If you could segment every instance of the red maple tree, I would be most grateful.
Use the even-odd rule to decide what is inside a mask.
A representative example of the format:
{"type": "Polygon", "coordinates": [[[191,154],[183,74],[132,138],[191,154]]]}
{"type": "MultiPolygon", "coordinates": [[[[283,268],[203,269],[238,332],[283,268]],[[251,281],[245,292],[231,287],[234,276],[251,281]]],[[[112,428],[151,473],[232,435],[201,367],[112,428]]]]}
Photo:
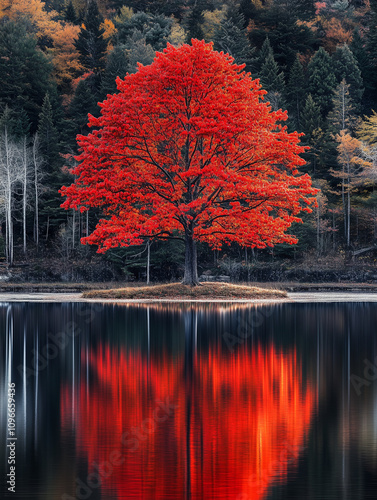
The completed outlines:
{"type": "Polygon", "coordinates": [[[198,284],[196,249],[196,241],[207,242],[213,249],[234,242],[242,246],[263,248],[283,242],[292,244],[298,241],[286,231],[302,211],[309,211],[315,193],[309,175],[299,175],[297,168],[305,163],[300,154],[304,151],[297,132],[289,133],[280,123],[288,118],[282,110],[274,112],[263,99],[265,90],[228,55],[214,51],[212,45],[193,39],[191,45],[186,44],[178,48],[170,45],[148,66],[139,65],[138,72],[117,80],[118,92],[100,103],[101,115],[98,119],[89,115],[89,126],[95,129],[87,136],[78,136],[80,154],[76,158],[78,166],[71,171],[77,177],[75,183],[60,190],[66,201],[61,206],[85,211],[90,207],[102,207],[106,218],[100,220],[92,234],[81,242],[99,245],[99,253],[117,246],[136,245],[153,238],[182,238],[186,244],[184,284],[198,284]]]}

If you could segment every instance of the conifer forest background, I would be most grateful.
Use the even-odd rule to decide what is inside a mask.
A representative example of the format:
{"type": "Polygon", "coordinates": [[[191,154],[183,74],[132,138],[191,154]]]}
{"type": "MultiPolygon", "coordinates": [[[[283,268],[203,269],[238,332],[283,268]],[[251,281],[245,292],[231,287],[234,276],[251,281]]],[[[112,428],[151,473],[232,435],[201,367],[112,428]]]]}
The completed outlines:
{"type": "Polygon", "coordinates": [[[146,279],[148,254],[150,258],[150,280],[155,281],[178,280],[183,274],[184,246],[178,241],[152,241],[143,246],[114,249],[101,256],[94,247],[81,245],[80,238],[91,233],[102,214],[93,209],[85,213],[61,210],[60,186],[74,182],[69,169],[74,166],[77,134],[87,134],[88,112],[97,117],[100,109],[97,103],[116,91],[115,79],[137,71],[137,64],[150,65],[156,52],[164,49],[168,43],[178,46],[195,38],[213,42],[215,49],[229,54],[255,78],[259,78],[273,109],[288,109],[288,130],[303,132],[302,143],[309,146],[302,171],[309,173],[319,191],[316,208],[291,230],[300,239],[297,245],[281,245],[261,250],[245,249],[235,245],[214,251],[204,244],[198,246],[199,274],[230,276],[232,280],[339,280],[371,281],[377,276],[377,0],[329,0],[318,2],[307,0],[128,0],[0,0],[0,275],[23,281],[98,281],[105,280],[142,281],[146,279]]]}

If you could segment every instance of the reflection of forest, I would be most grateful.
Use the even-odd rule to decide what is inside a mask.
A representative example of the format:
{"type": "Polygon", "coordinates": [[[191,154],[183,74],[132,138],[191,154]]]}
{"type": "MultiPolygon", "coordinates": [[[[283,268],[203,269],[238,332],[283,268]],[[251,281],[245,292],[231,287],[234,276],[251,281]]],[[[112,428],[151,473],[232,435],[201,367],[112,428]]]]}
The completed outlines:
{"type": "MultiPolygon", "coordinates": [[[[160,497],[171,498],[190,487],[192,495],[215,497],[217,484],[226,494],[245,493],[238,500],[263,497],[296,500],[315,498],[375,499],[377,480],[377,381],[363,388],[359,397],[350,381],[350,374],[363,376],[365,358],[373,361],[377,353],[377,304],[290,304],[256,307],[243,304],[222,304],[133,306],[70,304],[4,304],[0,309],[1,346],[0,353],[0,394],[6,394],[8,371],[12,370],[17,389],[18,468],[22,482],[29,491],[37,478],[41,498],[61,499],[63,493],[73,494],[77,477],[85,481],[93,460],[104,460],[109,452],[119,447],[127,459],[104,483],[109,500],[112,488],[122,489],[127,480],[138,496],[141,484],[146,498],[159,477],[160,497]],[[167,398],[180,406],[132,451],[119,442],[123,432],[140,429],[145,419],[153,417],[157,398],[167,398]],[[77,334],[44,366],[43,355],[54,334],[64,331],[65,326],[74,323],[77,334]],[[298,456],[294,448],[282,461],[282,444],[290,442],[306,447],[298,456]],[[240,337],[231,350],[224,338],[224,331],[240,337]],[[42,369],[34,375],[27,375],[37,354],[42,369]]],[[[6,414],[0,411],[0,428],[6,428],[6,414]]],[[[0,458],[0,472],[5,478],[5,464],[0,458]]],[[[0,446],[6,446],[0,435],[0,446]]]]}
{"type": "MultiPolygon", "coordinates": [[[[303,389],[300,364],[294,351],[285,354],[276,350],[272,344],[266,349],[259,347],[251,353],[243,349],[232,355],[213,348],[202,357],[194,352],[193,357],[144,358],[139,352],[128,352],[124,349],[118,350],[105,346],[96,351],[92,350],[82,360],[82,373],[86,372],[85,363],[89,364],[90,382],[83,376],[76,396],[80,411],[74,420],[77,448],[81,457],[85,457],[89,465],[88,474],[94,471],[92,464],[107,462],[113,451],[118,450],[125,460],[105,482],[103,488],[116,491],[117,498],[184,498],[189,494],[196,499],[227,498],[257,499],[263,497],[274,478],[286,476],[288,466],[294,466],[303,447],[314,407],[314,391],[309,387],[303,389]],[[153,417],[158,401],[168,401],[177,406],[163,423],[156,422],[153,417]],[[122,443],[122,436],[127,429],[130,433],[127,441],[122,443]],[[130,441],[131,436],[138,440],[130,441]]],[[[61,391],[62,423],[63,429],[71,426],[72,393],[70,386],[64,386],[61,391]]]]}

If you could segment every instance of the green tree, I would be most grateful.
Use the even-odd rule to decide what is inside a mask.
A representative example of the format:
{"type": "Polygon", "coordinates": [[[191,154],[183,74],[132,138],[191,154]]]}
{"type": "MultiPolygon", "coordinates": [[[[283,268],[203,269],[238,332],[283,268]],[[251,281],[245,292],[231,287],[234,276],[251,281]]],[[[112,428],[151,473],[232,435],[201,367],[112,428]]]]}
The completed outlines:
{"type": "Polygon", "coordinates": [[[48,172],[52,172],[59,161],[59,134],[54,122],[53,112],[50,100],[49,94],[46,93],[39,118],[38,127],[38,134],[40,150],[46,163],[48,172]]]}
{"type": "Polygon", "coordinates": [[[374,94],[375,73],[372,66],[370,57],[366,49],[364,41],[361,37],[358,29],[356,28],[354,32],[350,46],[350,48],[356,60],[361,73],[363,84],[365,88],[365,93],[362,104],[363,111],[367,113],[369,112],[371,106],[375,99],[374,94]]]}
{"type": "MultiPolygon", "coordinates": [[[[88,7],[81,30],[77,39],[75,45],[80,54],[79,57],[79,61],[86,70],[91,71],[97,76],[104,70],[105,64],[105,58],[107,47],[107,41],[103,38],[104,30],[101,26],[104,20],[98,9],[97,4],[95,0],[91,0],[88,7]]],[[[99,85],[99,78],[96,84],[99,85]]]]}
{"type": "Polygon", "coordinates": [[[251,57],[252,51],[246,30],[244,27],[245,21],[244,17],[241,13],[228,11],[228,14],[216,29],[213,40],[215,49],[231,55],[237,64],[241,64],[245,63],[248,69],[250,69],[251,57]]]}
{"type": "Polygon", "coordinates": [[[263,87],[268,91],[273,91],[283,93],[285,87],[284,76],[283,72],[279,71],[279,68],[272,54],[269,54],[263,64],[261,68],[260,75],[261,82],[263,87]]]}
{"type": "Polygon", "coordinates": [[[349,93],[352,99],[356,111],[359,112],[361,109],[362,98],[364,90],[363,82],[360,70],[357,61],[349,47],[345,44],[337,47],[336,51],[333,55],[335,75],[339,83],[345,79],[349,87],[349,93]]]}
{"type": "Polygon", "coordinates": [[[186,39],[187,43],[191,43],[191,39],[195,39],[202,40],[203,38],[203,34],[202,25],[204,20],[203,11],[203,7],[200,1],[196,1],[194,5],[186,18],[185,27],[187,33],[187,37],[186,39]]]}
{"type": "Polygon", "coordinates": [[[65,142],[68,147],[74,150],[76,145],[76,134],[84,134],[88,132],[87,122],[89,113],[95,116],[99,115],[99,109],[97,102],[96,94],[94,91],[93,76],[79,81],[73,98],[68,111],[68,120],[66,127],[65,142]]]}
{"type": "Polygon", "coordinates": [[[73,24],[76,24],[78,20],[77,17],[76,12],[73,5],[72,0],[70,0],[66,8],[64,18],[65,16],[65,20],[73,24]]]}
{"type": "Polygon", "coordinates": [[[124,78],[126,74],[129,69],[129,59],[127,55],[126,48],[124,45],[117,45],[110,53],[107,59],[106,67],[102,78],[101,87],[101,95],[105,98],[107,94],[111,94],[117,91],[116,82],[116,77],[124,78]]]}
{"type": "Polygon", "coordinates": [[[250,32],[251,42],[253,46],[260,46],[268,32],[269,41],[274,52],[275,59],[281,68],[285,73],[293,65],[297,53],[305,54],[312,51],[317,45],[312,31],[303,23],[298,23],[298,13],[283,6],[274,3],[270,8],[267,7],[261,10],[260,19],[257,20],[256,27],[250,32]]]}
{"type": "Polygon", "coordinates": [[[267,57],[262,66],[259,74],[262,85],[268,92],[267,98],[270,102],[274,110],[284,107],[283,103],[282,98],[285,88],[284,76],[283,72],[279,71],[279,68],[271,52],[267,57]]]}
{"type": "Polygon", "coordinates": [[[305,134],[305,142],[310,144],[310,141],[313,136],[314,132],[323,127],[323,123],[321,117],[320,107],[315,102],[310,93],[305,102],[302,112],[301,117],[301,121],[302,129],[305,134]]]}
{"type": "Polygon", "coordinates": [[[139,12],[135,13],[123,10],[124,14],[115,18],[115,25],[118,31],[117,38],[119,44],[129,44],[136,32],[141,34],[137,39],[144,38],[147,45],[149,45],[155,50],[161,51],[165,48],[168,40],[171,33],[171,29],[173,24],[173,20],[163,15],[157,15],[145,12],[139,12]]]}
{"type": "Polygon", "coordinates": [[[263,43],[261,48],[255,61],[255,67],[257,74],[259,74],[262,66],[271,54],[274,59],[274,53],[272,49],[270,41],[268,36],[266,36],[263,43]]]}
{"type": "Polygon", "coordinates": [[[134,31],[132,36],[127,45],[128,47],[129,71],[131,73],[137,72],[138,67],[138,63],[145,65],[151,64],[155,56],[155,51],[151,45],[147,43],[145,38],[139,31],[134,31]]]}
{"type": "Polygon", "coordinates": [[[5,22],[0,27],[0,109],[4,110],[6,105],[17,113],[27,113],[27,121],[31,123],[31,132],[35,131],[44,96],[53,87],[50,80],[51,68],[47,58],[37,47],[36,39],[27,34],[23,23],[5,22]]]}
{"type": "Polygon", "coordinates": [[[327,163],[329,154],[328,141],[328,137],[324,130],[324,123],[322,119],[319,105],[317,105],[309,93],[301,114],[301,129],[305,134],[302,140],[303,143],[310,146],[310,150],[304,155],[314,175],[318,176],[318,174],[327,163]]]}
{"type": "Polygon", "coordinates": [[[290,70],[288,83],[286,87],[286,94],[289,110],[291,111],[290,116],[291,119],[293,114],[293,120],[295,125],[295,129],[300,130],[301,128],[301,123],[300,116],[305,102],[306,90],[306,81],[303,67],[298,56],[290,70]]]}
{"type": "Polygon", "coordinates": [[[308,66],[309,84],[309,90],[313,99],[320,108],[322,116],[324,119],[332,107],[332,102],[333,92],[336,86],[336,78],[333,69],[333,64],[330,55],[321,47],[314,55],[310,61],[308,66]]]}

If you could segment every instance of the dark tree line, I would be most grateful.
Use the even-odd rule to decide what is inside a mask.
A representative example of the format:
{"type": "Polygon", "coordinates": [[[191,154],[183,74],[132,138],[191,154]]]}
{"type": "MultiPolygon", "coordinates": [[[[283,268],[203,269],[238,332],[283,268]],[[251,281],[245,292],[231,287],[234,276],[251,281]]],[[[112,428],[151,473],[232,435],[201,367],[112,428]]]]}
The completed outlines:
{"type": "MultiPolygon", "coordinates": [[[[250,278],[250,270],[263,263],[313,260],[313,256],[335,259],[340,255],[350,258],[352,253],[376,245],[377,229],[375,150],[377,141],[377,119],[373,111],[377,106],[377,1],[315,2],[305,0],[275,0],[271,2],[203,0],[168,1],[156,0],[131,1],[115,0],[50,0],[31,11],[26,1],[21,7],[11,7],[0,14],[0,104],[1,170],[0,174],[2,227],[0,253],[9,262],[39,262],[42,267],[50,259],[51,278],[60,276],[68,264],[78,260],[76,278],[128,277],[142,279],[145,273],[146,254],[141,247],[115,250],[104,257],[94,256],[94,249],[80,246],[80,238],[94,227],[101,213],[77,214],[61,210],[60,186],[70,181],[69,167],[73,166],[77,134],[87,134],[87,114],[99,115],[98,103],[116,90],[115,78],[137,70],[138,63],[149,64],[157,51],[163,50],[167,43],[178,45],[196,38],[212,41],[216,50],[228,53],[255,78],[259,78],[267,93],[266,98],[274,109],[288,109],[288,129],[303,132],[302,142],[309,146],[305,168],[321,191],[317,208],[294,232],[301,239],[296,247],[278,246],[272,251],[247,252],[235,246],[213,253],[203,244],[199,249],[205,270],[250,278]],[[14,184],[5,184],[7,147],[13,150],[14,184]],[[107,269],[106,274],[96,273],[99,268],[107,269]]],[[[178,243],[156,242],[151,246],[151,279],[169,279],[181,275],[182,249],[178,243]]]]}

